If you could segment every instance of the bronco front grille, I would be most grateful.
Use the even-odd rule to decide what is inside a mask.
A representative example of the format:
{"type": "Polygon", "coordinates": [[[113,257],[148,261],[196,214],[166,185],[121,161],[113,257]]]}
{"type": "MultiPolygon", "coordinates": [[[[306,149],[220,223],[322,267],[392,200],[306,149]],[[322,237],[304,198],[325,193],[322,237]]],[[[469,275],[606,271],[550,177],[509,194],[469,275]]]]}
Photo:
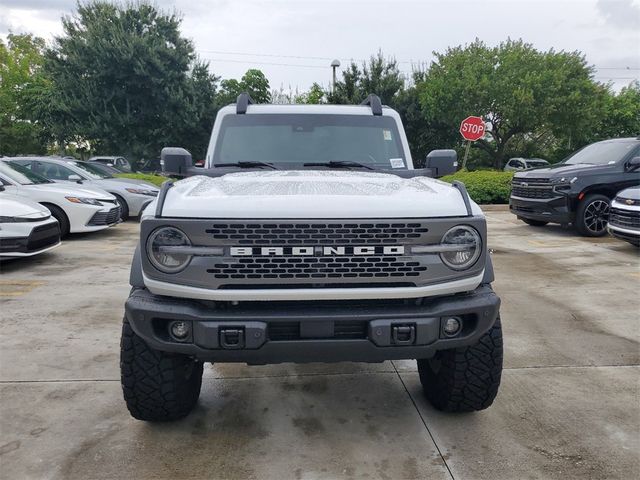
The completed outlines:
{"type": "Polygon", "coordinates": [[[258,257],[234,259],[233,263],[216,263],[212,269],[206,270],[218,279],[245,279],[249,280],[272,279],[316,279],[320,281],[326,279],[332,279],[337,282],[341,279],[348,279],[361,278],[365,279],[380,278],[416,277],[428,269],[418,261],[408,260],[397,257],[381,257],[270,257],[266,258],[258,257]]]}
{"type": "Polygon", "coordinates": [[[635,212],[623,210],[615,208],[611,208],[609,216],[609,224],[623,228],[640,229],[640,212],[635,212]]]}
{"type": "Polygon", "coordinates": [[[240,245],[296,245],[309,244],[338,245],[398,243],[410,239],[418,239],[430,230],[424,223],[374,223],[370,222],[356,223],[332,223],[267,223],[263,224],[251,223],[216,223],[211,228],[206,230],[214,239],[224,241],[231,241],[240,245]]]}

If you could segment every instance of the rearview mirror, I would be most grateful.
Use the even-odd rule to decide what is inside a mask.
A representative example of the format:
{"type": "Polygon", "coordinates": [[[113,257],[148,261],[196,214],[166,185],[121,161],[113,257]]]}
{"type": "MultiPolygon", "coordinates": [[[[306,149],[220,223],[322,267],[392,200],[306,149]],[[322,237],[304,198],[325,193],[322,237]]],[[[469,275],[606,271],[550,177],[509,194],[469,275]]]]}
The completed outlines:
{"type": "Polygon", "coordinates": [[[439,150],[433,150],[427,155],[425,167],[431,170],[433,178],[437,178],[455,173],[458,165],[457,158],[457,151],[450,149],[443,149],[439,150]]]}
{"type": "Polygon", "coordinates": [[[193,164],[192,159],[192,155],[185,149],[178,147],[164,147],[161,152],[161,167],[164,174],[176,176],[188,176],[188,169],[192,167],[193,164]]]}
{"type": "Polygon", "coordinates": [[[82,178],[78,175],[76,174],[72,174],[68,176],[68,180],[71,181],[81,182],[82,178]]]}
{"type": "Polygon", "coordinates": [[[630,170],[635,170],[639,168],[640,166],[640,156],[637,156],[633,158],[627,163],[627,169],[630,170]]]}

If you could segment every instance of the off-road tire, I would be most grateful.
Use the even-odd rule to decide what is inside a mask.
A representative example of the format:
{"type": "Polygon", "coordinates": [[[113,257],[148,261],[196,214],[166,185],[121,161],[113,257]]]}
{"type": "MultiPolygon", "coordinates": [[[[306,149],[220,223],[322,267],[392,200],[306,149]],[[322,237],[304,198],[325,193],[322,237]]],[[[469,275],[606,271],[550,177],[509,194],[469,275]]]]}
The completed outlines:
{"type": "Polygon", "coordinates": [[[121,342],[121,382],[125,401],[130,414],[136,419],[148,421],[167,421],[176,420],[187,416],[196,405],[200,393],[203,370],[203,364],[185,355],[167,353],[149,347],[133,330],[125,317],[123,322],[121,342]]]}
{"type": "Polygon", "coordinates": [[[608,219],[608,214],[610,203],[609,197],[599,194],[594,194],[585,196],[578,206],[576,213],[575,227],[581,235],[589,237],[599,237],[607,234],[607,224],[606,219],[603,224],[601,220],[596,220],[597,227],[602,227],[594,230],[591,215],[595,214],[590,210],[594,209],[598,210],[597,206],[603,206],[606,204],[606,216],[608,219]]]}
{"type": "Polygon", "coordinates": [[[522,221],[528,225],[536,227],[541,227],[546,225],[550,222],[545,221],[535,220],[531,219],[521,218],[522,221]]]}
{"type": "Polygon", "coordinates": [[[65,212],[59,207],[55,205],[47,203],[43,203],[42,205],[48,208],[54,218],[58,221],[60,230],[60,235],[62,239],[68,236],[70,231],[70,223],[68,218],[65,212]]]}
{"type": "Polygon", "coordinates": [[[500,318],[498,317],[492,328],[481,337],[477,343],[471,346],[439,351],[430,359],[421,359],[417,360],[420,380],[427,398],[436,409],[449,412],[466,412],[486,409],[492,404],[497,394],[500,384],[503,360],[503,344],[500,318]]]}

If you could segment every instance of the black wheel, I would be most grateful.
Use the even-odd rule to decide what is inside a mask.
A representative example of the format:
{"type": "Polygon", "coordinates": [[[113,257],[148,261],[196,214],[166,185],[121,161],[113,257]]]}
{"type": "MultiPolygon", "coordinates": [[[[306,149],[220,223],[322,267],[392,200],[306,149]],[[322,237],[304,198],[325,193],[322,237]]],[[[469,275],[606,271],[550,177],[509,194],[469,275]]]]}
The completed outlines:
{"type": "Polygon", "coordinates": [[[541,227],[546,225],[550,222],[545,221],[533,220],[531,219],[521,218],[522,221],[527,224],[531,226],[537,227],[541,227]]]}
{"type": "Polygon", "coordinates": [[[421,359],[417,361],[420,380],[427,398],[436,409],[449,412],[466,412],[486,409],[492,404],[497,394],[501,378],[503,359],[503,348],[501,324],[499,316],[492,328],[481,337],[477,343],[471,346],[439,351],[432,359],[421,359]]]}
{"type": "Polygon", "coordinates": [[[115,196],[117,202],[120,207],[120,217],[122,221],[126,221],[128,219],[129,215],[129,210],[128,205],[124,199],[120,196],[116,194],[112,194],[115,196]]]}
{"type": "Polygon", "coordinates": [[[70,226],[68,218],[65,212],[61,208],[51,204],[43,203],[43,205],[49,209],[53,217],[58,221],[60,230],[60,235],[62,239],[68,236],[70,230],[70,226]]]}
{"type": "Polygon", "coordinates": [[[593,194],[585,197],[579,205],[576,214],[575,226],[579,233],[585,236],[592,237],[598,237],[607,234],[607,225],[609,214],[610,201],[608,197],[598,194],[593,194]]]}
{"type": "Polygon", "coordinates": [[[125,401],[130,414],[136,419],[148,421],[168,421],[186,417],[196,405],[200,393],[203,370],[203,364],[185,355],[167,353],[150,348],[132,329],[126,318],[123,322],[121,342],[121,382],[125,401]]]}

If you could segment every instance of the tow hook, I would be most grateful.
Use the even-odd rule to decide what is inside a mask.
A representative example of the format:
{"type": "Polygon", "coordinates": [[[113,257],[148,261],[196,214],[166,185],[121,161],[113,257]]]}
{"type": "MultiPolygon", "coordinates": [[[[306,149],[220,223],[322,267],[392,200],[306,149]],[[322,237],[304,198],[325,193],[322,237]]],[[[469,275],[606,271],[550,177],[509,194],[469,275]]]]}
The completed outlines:
{"type": "Polygon", "coordinates": [[[225,349],[240,349],[244,348],[245,344],[245,335],[244,328],[221,328],[219,342],[220,340],[220,346],[225,349]]]}
{"type": "Polygon", "coordinates": [[[415,325],[393,325],[392,328],[392,343],[399,345],[409,345],[415,343],[415,325]]]}

